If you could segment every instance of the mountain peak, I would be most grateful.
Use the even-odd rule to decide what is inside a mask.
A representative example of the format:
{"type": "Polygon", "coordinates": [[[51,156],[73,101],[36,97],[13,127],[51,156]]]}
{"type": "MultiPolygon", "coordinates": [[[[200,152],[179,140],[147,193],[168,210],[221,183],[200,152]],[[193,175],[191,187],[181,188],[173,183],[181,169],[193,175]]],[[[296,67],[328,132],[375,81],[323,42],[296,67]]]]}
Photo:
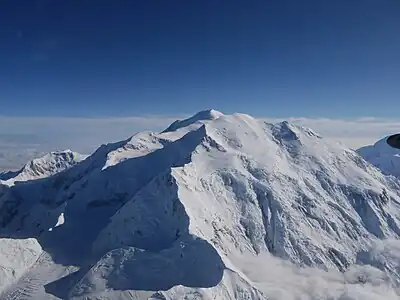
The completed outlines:
{"type": "Polygon", "coordinates": [[[86,156],[72,151],[68,149],[60,151],[53,151],[48,153],[41,157],[33,159],[27,163],[18,171],[14,172],[10,172],[3,174],[0,178],[3,184],[12,185],[17,181],[25,181],[37,179],[47,177],[55,174],[65,170],[69,168],[78,163],[86,158],[86,156]]]}
{"type": "Polygon", "coordinates": [[[201,119],[207,119],[211,120],[216,119],[224,115],[224,114],[218,111],[213,109],[208,109],[210,110],[204,110],[197,113],[193,116],[196,116],[201,119]]]}
{"type": "Polygon", "coordinates": [[[216,110],[212,109],[208,109],[208,110],[199,111],[199,112],[192,116],[188,118],[181,120],[177,120],[174,122],[166,129],[162,132],[168,132],[175,131],[183,127],[186,127],[196,123],[201,124],[206,121],[214,120],[224,115],[224,114],[216,110]]]}

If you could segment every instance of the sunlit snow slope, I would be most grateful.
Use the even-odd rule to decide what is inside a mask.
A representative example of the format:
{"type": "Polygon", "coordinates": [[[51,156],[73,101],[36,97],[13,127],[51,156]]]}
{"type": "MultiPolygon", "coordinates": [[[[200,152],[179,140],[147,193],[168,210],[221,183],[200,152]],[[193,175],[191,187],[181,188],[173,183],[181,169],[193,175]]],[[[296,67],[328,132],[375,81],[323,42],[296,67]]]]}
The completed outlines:
{"type": "Polygon", "coordinates": [[[201,112],[188,119],[175,122],[163,133],[143,132],[121,142],[104,145],[89,157],[63,172],[38,180],[3,188],[0,200],[1,237],[16,240],[35,239],[43,250],[40,263],[25,266],[26,274],[15,276],[12,285],[3,283],[3,299],[11,299],[17,291],[29,299],[259,299],[284,299],[272,296],[269,284],[260,284],[261,278],[269,272],[265,257],[273,256],[294,264],[347,274],[342,280],[358,287],[362,281],[353,266],[371,263],[379,274],[387,274],[389,282],[395,282],[400,276],[397,251],[386,256],[369,255],[379,242],[400,238],[400,183],[393,177],[386,177],[356,153],[339,144],[333,144],[312,131],[286,122],[269,124],[244,114],[224,115],[213,110],[201,112]],[[249,261],[260,266],[256,277],[248,269],[249,261]],[[34,285],[26,283],[29,279],[36,280],[34,285]]]}
{"type": "Polygon", "coordinates": [[[13,172],[0,173],[0,184],[11,185],[18,181],[25,181],[43,178],[56,174],[70,168],[71,167],[86,158],[86,156],[73,152],[69,150],[64,150],[66,151],[51,152],[40,158],[35,159],[31,161],[24,166],[19,171],[13,172]]]}

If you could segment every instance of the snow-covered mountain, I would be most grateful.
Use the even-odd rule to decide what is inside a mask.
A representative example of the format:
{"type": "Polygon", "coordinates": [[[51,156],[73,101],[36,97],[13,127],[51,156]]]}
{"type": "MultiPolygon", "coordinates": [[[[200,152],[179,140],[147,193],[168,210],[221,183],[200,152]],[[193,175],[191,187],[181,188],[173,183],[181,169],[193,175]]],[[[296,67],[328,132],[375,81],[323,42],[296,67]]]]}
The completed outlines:
{"type": "Polygon", "coordinates": [[[195,126],[199,124],[203,124],[205,120],[206,121],[210,120],[214,120],[224,115],[220,112],[212,109],[210,110],[200,111],[191,117],[183,120],[177,120],[171,124],[168,128],[163,131],[166,132],[172,132],[184,127],[190,127],[195,126]]]}
{"type": "Polygon", "coordinates": [[[385,137],[377,142],[373,145],[365,146],[357,150],[357,151],[364,159],[372,164],[381,170],[385,174],[392,175],[400,178],[400,150],[393,148],[388,145],[386,141],[388,137],[385,137]]]}
{"type": "Polygon", "coordinates": [[[33,180],[48,177],[68,169],[86,158],[86,156],[69,150],[65,150],[63,151],[59,151],[51,152],[47,154],[42,157],[34,159],[26,164],[19,170],[14,172],[12,171],[4,173],[0,173],[0,184],[13,185],[15,182],[33,180]]]}
{"type": "Polygon", "coordinates": [[[367,296],[384,290],[386,299],[399,296],[383,284],[396,285],[400,277],[400,251],[389,252],[381,249],[400,237],[400,181],[384,175],[354,152],[339,144],[333,144],[309,129],[287,123],[269,124],[243,114],[227,115],[211,110],[201,112],[188,119],[175,122],[162,133],[142,132],[121,142],[104,145],[84,160],[64,171],[40,180],[2,187],[0,194],[0,233],[2,239],[31,242],[22,247],[18,245],[11,249],[16,253],[28,249],[38,261],[16,266],[19,272],[0,282],[3,293],[0,299],[17,299],[14,295],[22,295],[27,299],[233,299],[245,300],[278,299],[357,299],[352,292],[364,291],[367,296]],[[287,271],[289,265],[301,266],[316,273],[331,270],[339,291],[324,291],[319,297],[314,289],[308,298],[302,296],[303,286],[294,298],[276,291],[272,267],[279,265],[287,271]]]}

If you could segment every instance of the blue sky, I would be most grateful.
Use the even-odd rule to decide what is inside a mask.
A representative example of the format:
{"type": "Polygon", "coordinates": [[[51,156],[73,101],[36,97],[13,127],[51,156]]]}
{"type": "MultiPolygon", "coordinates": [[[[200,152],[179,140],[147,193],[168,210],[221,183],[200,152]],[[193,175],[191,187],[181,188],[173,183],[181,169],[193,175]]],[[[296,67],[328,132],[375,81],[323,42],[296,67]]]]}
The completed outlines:
{"type": "Polygon", "coordinates": [[[300,0],[266,1],[207,0],[201,1],[137,1],[25,0],[17,1],[5,0],[0,3],[0,93],[1,116],[46,116],[87,117],[156,115],[175,115],[191,113],[206,108],[214,108],[228,113],[238,111],[260,116],[281,117],[298,116],[305,117],[354,118],[362,116],[398,117],[400,88],[400,2],[396,0],[360,0],[342,1],[300,0]]]}

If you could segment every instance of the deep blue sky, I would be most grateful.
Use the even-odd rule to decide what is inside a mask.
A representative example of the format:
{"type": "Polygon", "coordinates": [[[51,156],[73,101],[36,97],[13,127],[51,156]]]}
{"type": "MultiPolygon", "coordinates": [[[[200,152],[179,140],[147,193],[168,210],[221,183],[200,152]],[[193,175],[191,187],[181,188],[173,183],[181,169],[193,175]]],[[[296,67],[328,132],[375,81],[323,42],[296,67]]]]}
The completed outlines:
{"type": "Polygon", "coordinates": [[[227,112],[239,111],[257,115],[282,117],[291,116],[320,117],[399,116],[400,100],[400,0],[341,0],[335,1],[313,0],[236,1],[232,0],[187,0],[183,1],[119,0],[2,0],[0,6],[0,115],[72,116],[113,116],[190,113],[205,108],[214,108],[227,112]]]}

